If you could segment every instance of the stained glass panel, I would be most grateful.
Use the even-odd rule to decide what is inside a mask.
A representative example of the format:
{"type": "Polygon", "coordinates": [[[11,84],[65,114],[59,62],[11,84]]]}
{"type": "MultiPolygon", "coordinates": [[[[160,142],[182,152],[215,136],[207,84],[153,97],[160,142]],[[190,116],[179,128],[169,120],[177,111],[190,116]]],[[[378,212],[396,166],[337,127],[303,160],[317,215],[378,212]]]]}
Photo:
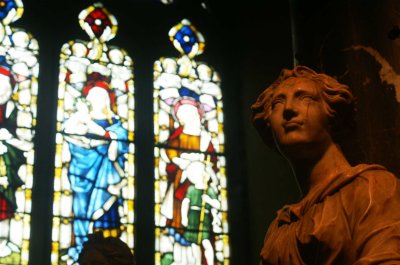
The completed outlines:
{"type": "Polygon", "coordinates": [[[39,65],[38,60],[38,44],[31,34],[20,28],[15,28],[10,25],[22,16],[24,9],[21,0],[1,0],[0,5],[0,129],[0,264],[28,264],[29,256],[29,248],[32,194],[34,156],[33,142],[36,124],[36,119],[39,65]]]}
{"type": "Polygon", "coordinates": [[[225,173],[226,164],[224,152],[223,107],[219,75],[213,68],[202,62],[198,62],[193,59],[203,52],[205,44],[204,36],[185,18],[170,30],[169,35],[171,41],[180,54],[179,58],[163,57],[154,63],[154,129],[156,145],[155,150],[155,195],[156,251],[155,260],[157,265],[182,264],[229,264],[229,240],[227,215],[228,211],[227,198],[227,177],[225,173]]]}
{"type": "Polygon", "coordinates": [[[117,33],[117,20],[99,2],[83,10],[79,15],[79,22],[81,26],[90,37],[90,41],[74,40],[64,44],[61,50],[58,97],[53,215],[52,248],[52,264],[76,264],[80,252],[88,234],[101,230],[105,236],[120,237],[133,251],[134,245],[134,144],[134,101],[133,62],[124,50],[107,44],[117,33]]]}

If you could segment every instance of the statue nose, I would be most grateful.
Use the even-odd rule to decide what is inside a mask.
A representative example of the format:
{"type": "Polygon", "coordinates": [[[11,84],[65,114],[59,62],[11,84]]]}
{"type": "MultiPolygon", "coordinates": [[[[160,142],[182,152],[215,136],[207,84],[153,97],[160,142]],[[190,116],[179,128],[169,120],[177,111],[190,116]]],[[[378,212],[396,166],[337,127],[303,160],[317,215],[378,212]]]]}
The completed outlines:
{"type": "Polygon", "coordinates": [[[285,102],[284,110],[283,113],[283,117],[285,120],[289,120],[296,116],[297,116],[298,113],[296,107],[294,105],[292,100],[289,100],[285,102]]]}
{"type": "Polygon", "coordinates": [[[285,109],[283,113],[283,116],[285,120],[290,120],[294,117],[297,116],[297,112],[293,109],[285,109]]]}

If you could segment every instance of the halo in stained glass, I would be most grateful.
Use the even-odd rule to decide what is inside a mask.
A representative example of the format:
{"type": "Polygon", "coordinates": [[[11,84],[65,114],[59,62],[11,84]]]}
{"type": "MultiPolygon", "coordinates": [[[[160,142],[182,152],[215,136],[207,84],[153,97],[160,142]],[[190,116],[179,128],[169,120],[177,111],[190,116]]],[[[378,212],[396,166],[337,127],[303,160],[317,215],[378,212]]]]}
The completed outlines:
{"type": "Polygon", "coordinates": [[[183,19],[180,23],[174,26],[169,32],[169,36],[171,41],[175,47],[181,54],[185,54],[191,58],[201,54],[203,52],[205,44],[204,43],[204,38],[202,34],[194,27],[188,19],[183,19]]]}
{"type": "Polygon", "coordinates": [[[115,17],[106,10],[101,3],[96,3],[91,6],[83,10],[79,15],[79,22],[81,26],[89,36],[92,39],[98,39],[102,42],[108,41],[115,37],[117,30],[118,23],[115,17]]]}
{"type": "Polygon", "coordinates": [[[2,23],[6,25],[17,20],[22,16],[23,12],[23,3],[19,0],[0,0],[0,20],[2,20],[2,23]]]}

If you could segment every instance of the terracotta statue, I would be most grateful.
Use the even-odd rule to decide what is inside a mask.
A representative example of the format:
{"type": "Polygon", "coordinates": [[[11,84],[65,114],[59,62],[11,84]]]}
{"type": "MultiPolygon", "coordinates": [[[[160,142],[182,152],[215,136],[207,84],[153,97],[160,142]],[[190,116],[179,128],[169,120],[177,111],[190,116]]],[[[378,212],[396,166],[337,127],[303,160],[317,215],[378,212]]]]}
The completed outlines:
{"type": "Polygon", "coordinates": [[[253,116],[253,123],[267,145],[274,148],[289,161],[301,189],[304,194],[298,203],[285,206],[277,212],[277,216],[269,226],[260,256],[260,265],[273,264],[315,264],[319,265],[330,264],[400,264],[400,189],[399,180],[382,166],[378,165],[361,164],[354,166],[350,165],[338,143],[344,129],[349,128],[354,112],[354,98],[348,86],[325,74],[318,73],[304,66],[297,66],[292,70],[283,70],[278,79],[263,92],[252,106],[253,116]]]}

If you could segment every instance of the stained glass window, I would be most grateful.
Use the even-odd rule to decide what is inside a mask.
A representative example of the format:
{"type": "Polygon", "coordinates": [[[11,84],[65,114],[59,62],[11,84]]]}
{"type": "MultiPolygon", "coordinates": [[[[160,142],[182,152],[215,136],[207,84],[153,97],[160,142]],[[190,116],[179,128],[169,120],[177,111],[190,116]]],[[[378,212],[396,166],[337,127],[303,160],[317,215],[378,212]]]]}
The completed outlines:
{"type": "Polygon", "coordinates": [[[133,61],[124,50],[106,43],[116,36],[117,28],[117,19],[98,2],[83,10],[79,15],[80,26],[90,36],[90,41],[76,40],[70,41],[62,46],[60,58],[56,142],[54,187],[52,246],[52,264],[75,264],[89,233],[102,231],[105,237],[120,237],[133,251],[134,215],[134,103],[133,61]]]}
{"type": "Polygon", "coordinates": [[[31,214],[34,154],[33,141],[36,123],[36,117],[39,67],[38,60],[38,44],[31,34],[20,28],[16,28],[9,26],[23,15],[23,3],[19,0],[1,0],[0,5],[0,129],[0,264],[28,264],[31,214]]]}
{"type": "Polygon", "coordinates": [[[155,196],[156,250],[155,263],[164,265],[171,264],[229,264],[229,241],[227,215],[227,178],[225,173],[226,163],[224,152],[223,107],[219,75],[213,68],[202,62],[198,62],[193,59],[204,51],[205,41],[202,35],[187,19],[184,19],[170,30],[169,37],[174,46],[180,53],[179,58],[163,57],[154,63],[154,129],[156,145],[155,150],[155,196]]]}

